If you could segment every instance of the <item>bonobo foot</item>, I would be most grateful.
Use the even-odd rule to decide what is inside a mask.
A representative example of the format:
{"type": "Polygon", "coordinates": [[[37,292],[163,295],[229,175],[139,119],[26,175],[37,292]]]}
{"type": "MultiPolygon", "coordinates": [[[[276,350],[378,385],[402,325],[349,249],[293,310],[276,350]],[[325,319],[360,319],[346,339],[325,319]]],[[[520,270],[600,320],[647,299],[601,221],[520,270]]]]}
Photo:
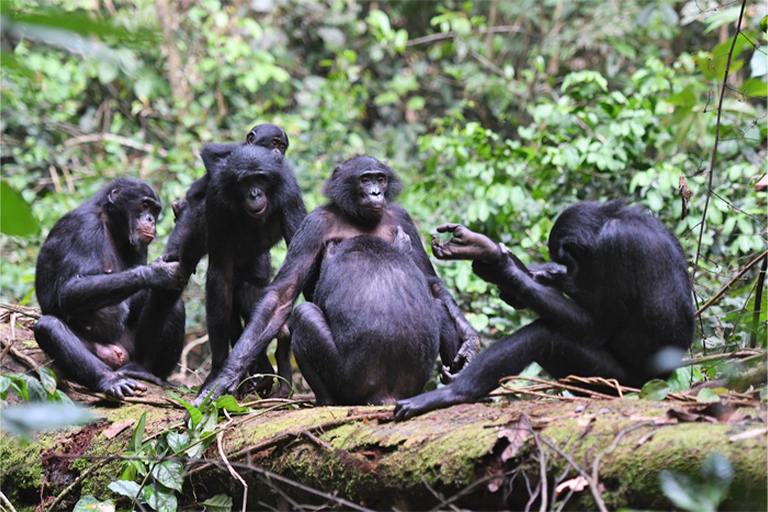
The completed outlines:
{"type": "Polygon", "coordinates": [[[451,405],[473,401],[473,398],[460,396],[454,393],[450,385],[442,388],[407,399],[399,400],[396,405],[394,411],[394,417],[396,421],[403,421],[436,409],[447,407],[451,405]]]}

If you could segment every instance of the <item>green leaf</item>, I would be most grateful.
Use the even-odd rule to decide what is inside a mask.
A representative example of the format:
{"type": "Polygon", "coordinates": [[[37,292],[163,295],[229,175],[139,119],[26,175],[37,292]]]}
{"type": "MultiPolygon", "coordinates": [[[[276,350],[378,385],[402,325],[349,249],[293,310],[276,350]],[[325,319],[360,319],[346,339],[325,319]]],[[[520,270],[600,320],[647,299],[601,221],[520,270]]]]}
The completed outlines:
{"type": "Polygon", "coordinates": [[[657,379],[655,379],[648,382],[643,386],[639,395],[640,399],[658,401],[665,399],[670,391],[670,386],[664,381],[657,379]]]}
{"type": "Polygon", "coordinates": [[[176,401],[186,409],[190,416],[191,425],[193,427],[200,423],[203,417],[201,410],[188,402],[187,402],[177,395],[169,392],[168,395],[176,401]]]}
{"type": "Polygon", "coordinates": [[[181,462],[169,460],[166,460],[154,466],[151,473],[162,485],[170,489],[181,491],[183,483],[183,466],[181,462]]]}
{"type": "Polygon", "coordinates": [[[170,431],[166,436],[166,441],[171,450],[175,453],[178,453],[185,449],[190,443],[190,437],[186,434],[182,434],[174,431],[170,431]]]}
{"type": "Polygon", "coordinates": [[[40,231],[40,226],[37,220],[33,217],[30,205],[22,198],[20,194],[13,189],[4,181],[0,181],[0,232],[7,235],[24,237],[38,234],[40,231]]]}
{"type": "Polygon", "coordinates": [[[374,98],[374,104],[381,106],[391,104],[396,102],[399,100],[399,96],[396,92],[392,91],[388,91],[384,93],[379,95],[374,98]]]}
{"type": "Polygon", "coordinates": [[[73,508],[73,512],[86,512],[90,511],[107,512],[114,512],[115,508],[114,504],[111,500],[101,501],[91,495],[87,495],[80,498],[73,508]]]}
{"type": "Polygon", "coordinates": [[[214,403],[219,410],[224,409],[230,412],[239,413],[247,412],[250,410],[248,408],[240,406],[234,396],[230,395],[223,395],[215,400],[214,403]]]}
{"type": "Polygon", "coordinates": [[[233,504],[232,499],[228,496],[224,494],[220,494],[214,496],[199,505],[205,506],[206,512],[231,512],[233,504]]]}
{"type": "Polygon", "coordinates": [[[711,503],[702,503],[698,496],[700,496],[698,486],[689,476],[668,470],[662,470],[659,475],[659,480],[661,488],[666,497],[676,506],[682,509],[694,512],[705,512],[709,511],[714,512],[714,508],[711,503]]]}
{"type": "Polygon", "coordinates": [[[155,485],[147,485],[142,490],[142,498],[148,505],[158,512],[176,512],[178,507],[176,495],[172,490],[164,488],[162,485],[157,484],[155,485]]]}
{"type": "Polygon", "coordinates": [[[108,486],[109,489],[116,493],[127,497],[133,500],[133,501],[137,501],[139,493],[141,486],[136,482],[121,480],[111,482],[108,486]]]}
{"type": "Polygon", "coordinates": [[[54,395],[56,391],[57,383],[56,377],[54,373],[49,368],[45,367],[38,368],[38,372],[42,386],[49,396],[54,395]]]}
{"type": "MultiPolygon", "coordinates": [[[[756,78],[751,78],[743,83],[739,91],[749,96],[755,97],[764,98],[768,97],[768,83],[760,79],[756,78]]],[[[758,52],[754,52],[757,54],[758,52]]]]}
{"type": "Polygon", "coordinates": [[[697,402],[702,403],[710,403],[719,402],[720,398],[713,390],[708,388],[704,388],[698,393],[697,398],[697,402]]]}
{"type": "Polygon", "coordinates": [[[127,450],[138,454],[141,450],[143,437],[145,426],[147,413],[145,411],[141,417],[137,424],[128,446],[127,450]]]}

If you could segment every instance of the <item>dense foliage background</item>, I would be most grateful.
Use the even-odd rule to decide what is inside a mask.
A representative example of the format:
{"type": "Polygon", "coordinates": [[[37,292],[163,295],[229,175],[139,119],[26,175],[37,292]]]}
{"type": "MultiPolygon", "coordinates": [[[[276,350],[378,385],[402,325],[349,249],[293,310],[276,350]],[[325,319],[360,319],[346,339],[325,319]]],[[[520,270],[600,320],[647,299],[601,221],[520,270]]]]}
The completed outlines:
{"type": "MultiPolygon", "coordinates": [[[[156,187],[167,208],[149,257],[159,257],[173,221],[169,206],[204,170],[198,153],[203,143],[240,140],[255,123],[270,122],[286,128],[292,143],[287,152],[310,209],[322,203],[319,188],[336,163],[362,152],[390,162],[407,184],[400,200],[418,222],[426,241],[441,222],[460,222],[506,243],[525,263],[547,259],[546,239],[556,215],[572,202],[624,197],[647,208],[677,235],[695,271],[696,302],[700,307],[766,249],[766,193],[754,190],[754,182],[766,172],[766,60],[765,2],[747,1],[743,23],[736,27],[742,2],[657,0],[581,1],[544,0],[443,2],[326,0],[132,0],[2,1],[2,301],[34,303],[34,262],[40,245],[56,220],[118,175],[142,178],[156,187]],[[713,170],[709,173],[726,63],[737,29],[713,170]],[[685,215],[680,189],[681,181],[693,192],[685,215]],[[702,220],[708,195],[710,202],[703,231],[702,220]]],[[[750,334],[765,348],[765,293],[757,322],[752,317],[759,264],[732,283],[720,300],[702,312],[692,353],[730,351],[750,344],[750,334]]],[[[532,319],[502,304],[493,288],[471,274],[469,263],[434,263],[473,324],[491,342],[532,319]]],[[[203,262],[186,294],[189,339],[204,335],[203,262]]],[[[715,366],[694,366],[693,379],[715,374],[715,366]]],[[[274,251],[277,266],[284,251],[274,251]]]]}

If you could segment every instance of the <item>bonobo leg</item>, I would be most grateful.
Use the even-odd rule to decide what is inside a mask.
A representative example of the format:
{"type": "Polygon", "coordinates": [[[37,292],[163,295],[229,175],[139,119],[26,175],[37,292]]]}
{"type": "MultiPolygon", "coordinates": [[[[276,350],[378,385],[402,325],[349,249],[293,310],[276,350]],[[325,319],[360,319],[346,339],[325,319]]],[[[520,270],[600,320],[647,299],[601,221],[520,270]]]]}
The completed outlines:
{"type": "Polygon", "coordinates": [[[42,349],[54,359],[56,366],[64,372],[65,376],[91,389],[119,398],[133,395],[137,392],[146,390],[145,386],[128,376],[114,372],[92,352],[86,346],[74,332],[62,321],[51,315],[43,315],[34,327],[35,338],[42,349]]]}
{"type": "Polygon", "coordinates": [[[635,382],[632,371],[618,361],[608,352],[597,347],[591,347],[569,339],[542,320],[538,320],[498,341],[479,355],[462,371],[450,385],[406,400],[399,401],[395,410],[396,420],[405,420],[432,410],[460,403],[472,402],[481,398],[497,387],[500,379],[506,376],[519,374],[530,362],[538,362],[552,377],[561,378],[573,373],[583,376],[601,376],[607,378],[615,378],[630,385],[635,382]]]}
{"type": "MultiPolygon", "coordinates": [[[[277,336],[277,347],[275,357],[277,364],[277,375],[281,377],[275,390],[272,377],[260,379],[252,389],[264,397],[268,394],[274,398],[285,398],[291,395],[292,369],[290,350],[290,332],[287,325],[283,325],[277,336]]],[[[268,284],[271,262],[268,252],[260,257],[260,263],[256,271],[259,278],[253,279],[257,284],[245,282],[237,283],[235,295],[235,314],[233,319],[239,327],[241,317],[247,325],[259,302],[263,299],[265,289],[268,284]]],[[[250,370],[250,374],[273,375],[275,371],[265,350],[259,355],[250,370]]],[[[238,337],[234,339],[233,343],[238,340],[243,330],[240,326],[238,337]]]]}
{"type": "MultiPolygon", "coordinates": [[[[134,360],[146,371],[162,380],[166,379],[176,367],[184,345],[185,337],[185,308],[180,296],[182,291],[166,289],[153,289],[147,295],[137,294],[136,300],[131,302],[131,310],[139,309],[141,313],[135,329],[134,346],[134,360]]],[[[138,367],[124,369],[140,371],[138,367]]]]}
{"type": "Polygon", "coordinates": [[[310,302],[304,302],[294,309],[290,322],[292,332],[293,352],[302,374],[315,394],[317,405],[327,405],[335,403],[327,384],[336,381],[338,385],[344,385],[344,378],[339,374],[344,368],[330,329],[321,310],[314,304],[310,302]]]}

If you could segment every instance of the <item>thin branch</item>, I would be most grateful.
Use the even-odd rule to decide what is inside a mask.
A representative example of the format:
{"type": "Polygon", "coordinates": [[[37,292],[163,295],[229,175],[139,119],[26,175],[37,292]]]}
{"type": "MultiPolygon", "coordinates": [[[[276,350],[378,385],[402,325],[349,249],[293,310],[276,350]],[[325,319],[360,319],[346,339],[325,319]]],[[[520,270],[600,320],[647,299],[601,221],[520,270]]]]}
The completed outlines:
{"type": "Polygon", "coordinates": [[[148,153],[156,152],[162,157],[168,157],[168,152],[162,148],[157,148],[153,145],[148,143],[142,144],[128,138],[108,133],[98,133],[75,137],[64,142],[65,146],[70,147],[81,144],[101,141],[116,142],[122,145],[148,153]]]}
{"type": "MultiPolygon", "coordinates": [[[[410,40],[406,43],[406,47],[429,43],[436,41],[455,38],[458,34],[454,31],[448,31],[450,32],[443,33],[431,34],[410,40]]],[[[511,26],[498,26],[470,33],[469,35],[478,35],[498,33],[529,33],[524,29],[517,25],[511,26]]]]}
{"type": "Polygon", "coordinates": [[[766,273],[768,269],[768,256],[763,255],[763,263],[758,277],[757,288],[755,296],[755,304],[753,314],[753,319],[752,332],[750,336],[750,347],[754,349],[757,345],[757,334],[761,311],[763,290],[766,273]]]}
{"type": "Polygon", "coordinates": [[[741,8],[736,28],[736,34],[734,35],[731,47],[729,51],[723,79],[717,111],[717,117],[715,138],[710,160],[708,186],[698,241],[697,250],[691,278],[691,283],[695,282],[695,278],[702,249],[703,238],[706,225],[706,220],[712,192],[713,188],[713,183],[714,169],[720,135],[722,110],[730,67],[735,45],[741,31],[742,22],[746,4],[746,0],[742,0],[741,8]]]}
{"type": "Polygon", "coordinates": [[[768,255],[768,250],[762,253],[762,254],[752,261],[726,284],[719,292],[696,311],[697,316],[721,299],[725,292],[747,272],[764,258],[768,255]]]}

